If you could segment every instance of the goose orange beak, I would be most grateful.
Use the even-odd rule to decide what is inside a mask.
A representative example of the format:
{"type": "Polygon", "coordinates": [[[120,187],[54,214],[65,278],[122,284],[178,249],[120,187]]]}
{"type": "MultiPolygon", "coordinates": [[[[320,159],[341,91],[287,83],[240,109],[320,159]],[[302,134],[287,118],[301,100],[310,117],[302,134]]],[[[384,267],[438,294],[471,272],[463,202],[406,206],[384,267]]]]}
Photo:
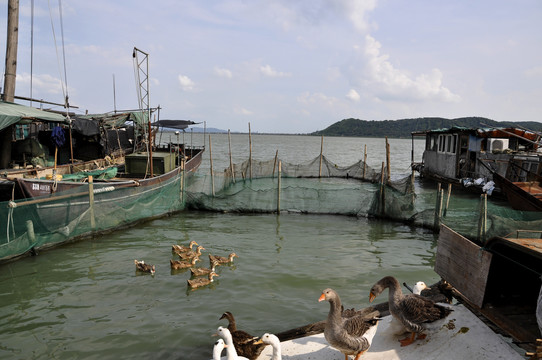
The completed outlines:
{"type": "Polygon", "coordinates": [[[320,302],[325,300],[325,294],[322,293],[318,300],[320,302]]]}
{"type": "Polygon", "coordinates": [[[372,302],[376,297],[376,295],[375,295],[371,292],[369,297],[369,301],[372,302]]]}

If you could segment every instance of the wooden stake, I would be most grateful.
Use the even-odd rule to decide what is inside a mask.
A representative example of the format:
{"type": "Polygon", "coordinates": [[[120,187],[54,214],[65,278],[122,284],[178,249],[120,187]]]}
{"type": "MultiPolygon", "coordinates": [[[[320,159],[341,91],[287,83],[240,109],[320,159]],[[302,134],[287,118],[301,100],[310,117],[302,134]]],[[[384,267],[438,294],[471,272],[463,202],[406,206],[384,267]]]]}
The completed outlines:
{"type": "Polygon", "coordinates": [[[231,142],[230,128],[229,130],[228,128],[228,133],[229,151],[230,169],[232,176],[232,180],[234,184],[235,182],[235,178],[234,167],[232,159],[231,142]]]}
{"type": "Polygon", "coordinates": [[[323,134],[321,137],[321,150],[320,154],[319,169],[319,178],[321,177],[322,169],[323,152],[323,134]]]}
{"type": "Polygon", "coordinates": [[[386,158],[387,176],[387,183],[389,183],[391,178],[391,171],[390,166],[391,168],[390,155],[390,146],[388,141],[388,137],[386,135],[385,141],[386,139],[386,158]]]}
{"type": "Polygon", "coordinates": [[[278,156],[278,150],[277,148],[276,153],[274,160],[274,164],[272,174],[272,178],[274,178],[275,168],[277,164],[278,156]]]}
{"type": "Polygon", "coordinates": [[[249,176],[250,174],[250,180],[252,180],[252,148],[251,133],[250,122],[248,123],[249,131],[249,163],[250,171],[249,176]]]}
{"type": "Polygon", "coordinates": [[[446,215],[449,204],[450,199],[451,195],[452,185],[451,183],[448,183],[448,189],[447,193],[446,204],[443,211],[443,217],[447,216],[446,215]]]}
{"type": "MultiPolygon", "coordinates": [[[[180,199],[182,204],[184,204],[184,190],[185,172],[185,160],[184,155],[181,161],[181,172],[182,170],[181,179],[181,189],[180,199]]],[[[184,205],[183,206],[184,208],[184,205]]]]}
{"type": "Polygon", "coordinates": [[[277,195],[277,214],[280,215],[280,207],[281,189],[281,161],[279,161],[278,166],[278,176],[277,195]]]}
{"type": "Polygon", "coordinates": [[[212,152],[211,135],[209,135],[209,144],[210,162],[210,169],[211,177],[212,193],[213,197],[215,194],[214,180],[213,167],[212,152]]]}
{"type": "Polygon", "coordinates": [[[89,199],[91,223],[91,229],[94,230],[96,229],[95,215],[94,210],[94,203],[93,180],[93,176],[89,175],[88,177],[89,189],[89,199]]]}
{"type": "Polygon", "coordinates": [[[385,165],[383,161],[382,163],[381,171],[380,188],[380,215],[383,216],[385,212],[385,196],[384,171],[385,165]]]}
{"type": "Polygon", "coordinates": [[[364,181],[365,179],[366,172],[367,164],[366,166],[367,154],[367,146],[365,143],[364,150],[363,169],[363,173],[362,177],[364,181]]]}
{"type": "Polygon", "coordinates": [[[440,228],[440,223],[442,204],[442,194],[441,183],[438,183],[436,201],[435,207],[434,224],[434,229],[437,230],[440,228]]]}
{"type": "Polygon", "coordinates": [[[478,238],[481,244],[485,246],[485,240],[487,228],[487,194],[485,193],[481,195],[481,201],[479,219],[478,234],[478,238]]]}

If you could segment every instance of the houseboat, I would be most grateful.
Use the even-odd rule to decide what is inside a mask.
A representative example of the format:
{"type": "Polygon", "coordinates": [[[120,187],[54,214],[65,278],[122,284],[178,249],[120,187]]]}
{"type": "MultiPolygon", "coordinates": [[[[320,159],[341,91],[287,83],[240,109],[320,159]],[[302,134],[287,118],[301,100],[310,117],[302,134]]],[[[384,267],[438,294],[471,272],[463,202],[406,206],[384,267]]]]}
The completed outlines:
{"type": "Polygon", "coordinates": [[[412,168],[420,173],[421,177],[452,184],[485,192],[489,194],[493,192],[500,193],[500,189],[494,186],[493,174],[496,173],[504,177],[510,176],[509,165],[512,162],[519,164],[525,172],[515,172],[515,181],[524,181],[526,171],[541,175],[542,167],[540,147],[540,134],[531,131],[518,128],[468,128],[455,126],[445,129],[412,132],[413,145],[415,138],[425,137],[425,148],[421,162],[414,162],[414,145],[412,149],[412,168]]]}

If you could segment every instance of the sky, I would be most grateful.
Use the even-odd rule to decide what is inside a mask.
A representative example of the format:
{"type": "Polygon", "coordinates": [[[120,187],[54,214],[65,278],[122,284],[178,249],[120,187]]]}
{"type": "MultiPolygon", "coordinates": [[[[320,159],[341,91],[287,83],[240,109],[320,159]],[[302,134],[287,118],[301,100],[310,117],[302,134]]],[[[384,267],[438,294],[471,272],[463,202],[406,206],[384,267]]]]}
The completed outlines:
{"type": "MultiPolygon", "coordinates": [[[[150,102],[152,107],[161,106],[160,119],[186,119],[205,123],[206,127],[241,132],[264,133],[308,133],[324,129],[342,119],[385,120],[425,117],[451,118],[480,116],[499,121],[542,121],[542,0],[467,0],[445,1],[423,0],[164,0],[157,1],[129,0],[36,0],[32,14],[30,0],[20,0],[19,32],[16,95],[62,103],[66,92],[77,113],[96,113],[139,108],[132,52],[135,47],[148,54],[150,102]]],[[[0,0],[0,29],[7,29],[7,0],[0,0]]],[[[6,36],[0,36],[1,57],[5,58],[6,36]]]]}

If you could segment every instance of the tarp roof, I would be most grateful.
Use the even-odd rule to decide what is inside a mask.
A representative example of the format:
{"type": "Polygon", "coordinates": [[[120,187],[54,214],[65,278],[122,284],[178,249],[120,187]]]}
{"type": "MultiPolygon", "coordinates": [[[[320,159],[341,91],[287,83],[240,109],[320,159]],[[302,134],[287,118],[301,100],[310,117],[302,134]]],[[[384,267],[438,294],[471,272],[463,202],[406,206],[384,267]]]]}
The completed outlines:
{"type": "Polygon", "coordinates": [[[68,123],[68,120],[62,115],[55,113],[48,112],[27,106],[9,102],[0,101],[0,130],[6,128],[23,120],[35,120],[68,123]]]}
{"type": "Polygon", "coordinates": [[[186,128],[190,125],[193,125],[198,124],[190,120],[160,120],[150,124],[154,126],[155,126],[171,128],[182,130],[186,128]]]}

